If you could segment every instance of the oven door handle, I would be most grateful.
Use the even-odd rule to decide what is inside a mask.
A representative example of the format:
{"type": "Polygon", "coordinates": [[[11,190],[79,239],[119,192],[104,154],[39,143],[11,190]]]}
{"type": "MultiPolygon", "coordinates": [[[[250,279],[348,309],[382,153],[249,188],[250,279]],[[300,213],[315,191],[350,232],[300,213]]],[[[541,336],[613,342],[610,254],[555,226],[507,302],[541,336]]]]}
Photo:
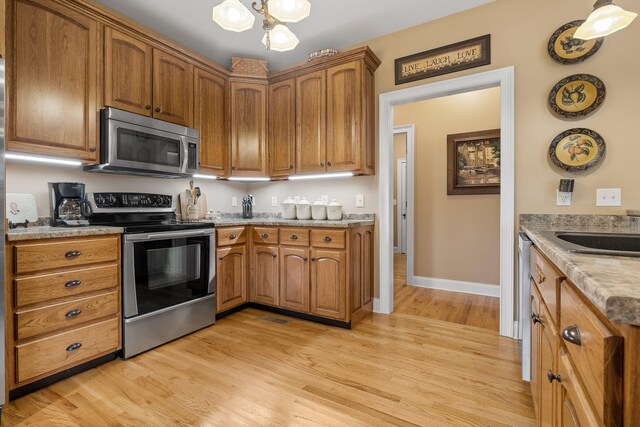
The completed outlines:
{"type": "Polygon", "coordinates": [[[213,228],[209,229],[204,229],[185,231],[184,230],[178,231],[171,231],[159,233],[151,233],[139,234],[125,235],[125,241],[129,242],[144,241],[162,240],[174,238],[204,236],[213,234],[214,232],[213,228]]]}

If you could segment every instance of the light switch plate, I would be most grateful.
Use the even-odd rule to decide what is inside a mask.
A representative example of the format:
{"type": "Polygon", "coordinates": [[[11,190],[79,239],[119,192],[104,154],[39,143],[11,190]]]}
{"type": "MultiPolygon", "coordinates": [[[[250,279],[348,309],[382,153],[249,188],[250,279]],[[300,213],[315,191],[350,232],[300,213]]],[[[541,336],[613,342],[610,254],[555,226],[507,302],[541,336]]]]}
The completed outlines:
{"type": "Polygon", "coordinates": [[[272,207],[277,207],[278,205],[278,203],[277,196],[272,196],[272,200],[271,203],[272,207]]]}
{"type": "Polygon", "coordinates": [[[596,206],[622,206],[621,189],[619,188],[608,188],[606,189],[597,189],[596,206]]]}
{"type": "Polygon", "coordinates": [[[570,206],[572,202],[572,193],[570,192],[561,192],[557,189],[557,205],[560,206],[570,206]]]}
{"type": "Polygon", "coordinates": [[[321,198],[323,204],[328,205],[329,201],[328,195],[322,195],[321,198]]]}
{"type": "Polygon", "coordinates": [[[359,208],[364,208],[365,203],[364,200],[364,195],[362,194],[356,194],[356,207],[359,208]]]}
{"type": "Polygon", "coordinates": [[[236,196],[233,196],[231,200],[232,207],[237,207],[238,205],[238,201],[236,196]]]}

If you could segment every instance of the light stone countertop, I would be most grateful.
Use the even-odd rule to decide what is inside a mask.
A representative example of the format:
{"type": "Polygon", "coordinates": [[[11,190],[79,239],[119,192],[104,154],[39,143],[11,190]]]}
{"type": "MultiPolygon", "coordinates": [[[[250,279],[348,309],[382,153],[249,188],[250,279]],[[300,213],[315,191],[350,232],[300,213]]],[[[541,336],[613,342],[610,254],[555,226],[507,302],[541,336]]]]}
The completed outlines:
{"type": "Polygon", "coordinates": [[[321,220],[287,220],[280,218],[258,218],[249,219],[235,218],[222,218],[213,220],[215,227],[238,226],[275,226],[304,227],[346,228],[376,225],[374,220],[354,219],[349,219],[337,221],[321,220]]]}
{"type": "Polygon", "coordinates": [[[77,227],[62,227],[40,226],[35,227],[19,228],[7,230],[7,241],[14,241],[46,239],[90,236],[114,234],[121,234],[124,230],[120,227],[95,226],[77,227]]]}
{"type": "Polygon", "coordinates": [[[533,242],[558,268],[572,282],[582,291],[584,295],[610,319],[614,322],[640,326],[640,258],[581,254],[567,252],[540,232],[545,231],[606,232],[640,234],[639,222],[636,218],[580,215],[548,215],[547,220],[542,215],[521,215],[520,227],[530,238],[533,242]]]}

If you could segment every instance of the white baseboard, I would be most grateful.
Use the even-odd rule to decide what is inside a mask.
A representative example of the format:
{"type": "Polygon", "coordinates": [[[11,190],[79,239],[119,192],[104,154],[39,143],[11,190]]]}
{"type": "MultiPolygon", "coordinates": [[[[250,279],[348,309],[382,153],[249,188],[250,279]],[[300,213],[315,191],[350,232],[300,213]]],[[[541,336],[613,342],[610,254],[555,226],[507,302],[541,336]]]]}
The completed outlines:
{"type": "Polygon", "coordinates": [[[394,253],[401,253],[401,248],[399,247],[394,247],[394,253]]]}
{"type": "Polygon", "coordinates": [[[495,285],[451,280],[425,277],[418,276],[414,276],[413,280],[411,284],[418,287],[456,292],[495,297],[500,297],[500,287],[495,285]]]}
{"type": "Polygon", "coordinates": [[[373,301],[373,312],[376,313],[381,313],[380,300],[379,298],[374,298],[373,301]]]}

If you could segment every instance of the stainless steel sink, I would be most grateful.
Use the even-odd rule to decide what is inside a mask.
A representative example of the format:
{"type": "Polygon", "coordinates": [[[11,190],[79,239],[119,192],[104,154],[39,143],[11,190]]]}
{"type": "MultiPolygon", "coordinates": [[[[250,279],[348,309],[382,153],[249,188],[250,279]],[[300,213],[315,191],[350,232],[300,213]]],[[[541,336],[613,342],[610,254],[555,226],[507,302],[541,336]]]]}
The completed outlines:
{"type": "Polygon", "coordinates": [[[595,233],[583,232],[546,231],[541,233],[549,239],[568,252],[590,254],[594,254],[616,256],[621,256],[640,257],[640,234],[595,233]]]}

